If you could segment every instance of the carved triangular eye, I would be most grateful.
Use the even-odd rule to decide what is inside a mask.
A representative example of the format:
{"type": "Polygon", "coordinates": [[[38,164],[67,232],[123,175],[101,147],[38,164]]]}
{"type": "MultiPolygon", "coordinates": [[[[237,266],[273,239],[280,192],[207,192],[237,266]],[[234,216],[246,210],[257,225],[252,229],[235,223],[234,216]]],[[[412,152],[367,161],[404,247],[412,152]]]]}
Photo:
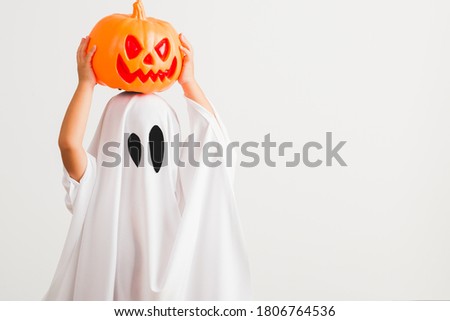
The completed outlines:
{"type": "Polygon", "coordinates": [[[155,49],[159,57],[164,61],[166,61],[170,53],[170,44],[168,38],[165,38],[159,42],[155,47],[155,49]]]}
{"type": "Polygon", "coordinates": [[[141,159],[142,152],[142,148],[140,138],[135,134],[133,133],[129,136],[128,141],[128,150],[133,161],[137,167],[139,167],[141,159]]]}
{"type": "Polygon", "coordinates": [[[140,53],[142,51],[142,47],[137,39],[133,36],[129,35],[126,39],[125,47],[127,56],[129,59],[133,59],[137,57],[140,53]]]}
{"type": "Polygon", "coordinates": [[[155,125],[151,130],[149,134],[149,138],[150,156],[155,172],[158,173],[162,165],[164,157],[164,138],[163,133],[159,126],[155,125]]]}

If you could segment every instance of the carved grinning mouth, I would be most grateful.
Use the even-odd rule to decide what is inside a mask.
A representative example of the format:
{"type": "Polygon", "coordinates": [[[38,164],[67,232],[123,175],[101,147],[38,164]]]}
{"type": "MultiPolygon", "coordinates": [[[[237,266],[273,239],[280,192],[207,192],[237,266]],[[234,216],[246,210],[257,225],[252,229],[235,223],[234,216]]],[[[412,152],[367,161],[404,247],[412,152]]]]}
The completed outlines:
{"type": "Polygon", "coordinates": [[[122,79],[128,83],[132,83],[134,81],[138,78],[140,79],[142,83],[146,82],[150,79],[155,83],[159,78],[161,82],[162,81],[167,78],[167,79],[171,79],[176,71],[177,65],[177,59],[178,58],[174,57],[170,68],[164,71],[160,70],[155,73],[152,69],[146,74],[140,69],[133,72],[130,71],[123,58],[119,53],[117,60],[117,70],[122,79]]]}

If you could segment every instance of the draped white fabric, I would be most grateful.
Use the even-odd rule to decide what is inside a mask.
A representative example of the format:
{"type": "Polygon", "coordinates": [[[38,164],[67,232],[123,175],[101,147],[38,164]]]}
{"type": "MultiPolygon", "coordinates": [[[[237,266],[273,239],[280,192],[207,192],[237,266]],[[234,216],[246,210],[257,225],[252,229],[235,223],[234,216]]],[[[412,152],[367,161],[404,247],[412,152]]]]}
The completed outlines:
{"type": "MultiPolygon", "coordinates": [[[[188,162],[187,148],[182,148],[181,160],[185,162],[185,167],[177,166],[175,149],[170,146],[179,130],[179,124],[175,113],[163,99],[156,95],[146,95],[131,93],[123,93],[116,96],[108,103],[87,153],[88,163],[85,173],[79,183],[70,178],[64,169],[63,184],[67,191],[66,203],[73,216],[64,247],[51,285],[43,299],[48,300],[249,300],[252,296],[247,255],[233,190],[233,168],[226,167],[225,159],[219,167],[208,167],[202,161],[202,148],[195,148],[195,157],[200,166],[193,166],[188,162]],[[164,163],[158,172],[154,170],[149,151],[149,133],[155,125],[159,127],[167,144],[164,149],[164,163]],[[140,167],[136,166],[127,151],[127,136],[133,134],[139,137],[142,147],[140,167]],[[120,155],[120,164],[111,165],[120,155]],[[117,145],[107,145],[114,141],[117,145]]],[[[229,141],[225,128],[218,115],[214,116],[192,100],[187,99],[191,131],[202,146],[211,141],[220,143],[225,149],[229,141]]]]}

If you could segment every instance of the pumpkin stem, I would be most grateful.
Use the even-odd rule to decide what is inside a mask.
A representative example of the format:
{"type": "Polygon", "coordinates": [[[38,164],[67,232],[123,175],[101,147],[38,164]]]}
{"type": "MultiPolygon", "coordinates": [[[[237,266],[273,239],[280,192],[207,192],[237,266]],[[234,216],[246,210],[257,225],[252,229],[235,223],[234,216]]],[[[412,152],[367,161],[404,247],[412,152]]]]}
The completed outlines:
{"type": "Polygon", "coordinates": [[[145,20],[146,18],[146,16],[143,4],[141,0],[137,0],[133,5],[133,11],[132,18],[136,18],[140,20],[145,20]]]}

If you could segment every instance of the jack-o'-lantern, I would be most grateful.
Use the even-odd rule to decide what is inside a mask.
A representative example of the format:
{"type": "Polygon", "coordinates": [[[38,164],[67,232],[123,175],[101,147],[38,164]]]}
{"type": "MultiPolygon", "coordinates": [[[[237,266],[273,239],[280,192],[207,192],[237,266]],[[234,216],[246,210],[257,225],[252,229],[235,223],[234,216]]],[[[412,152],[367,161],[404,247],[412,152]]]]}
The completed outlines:
{"type": "Polygon", "coordinates": [[[182,68],[182,56],[179,48],[180,42],[177,33],[173,27],[167,22],[146,16],[141,0],[137,0],[134,4],[133,14],[129,15],[123,14],[115,14],[105,17],[96,24],[90,35],[90,42],[88,50],[95,44],[97,48],[92,63],[98,83],[104,85],[129,91],[145,93],[160,92],[170,87],[178,78],[182,68]]]}

